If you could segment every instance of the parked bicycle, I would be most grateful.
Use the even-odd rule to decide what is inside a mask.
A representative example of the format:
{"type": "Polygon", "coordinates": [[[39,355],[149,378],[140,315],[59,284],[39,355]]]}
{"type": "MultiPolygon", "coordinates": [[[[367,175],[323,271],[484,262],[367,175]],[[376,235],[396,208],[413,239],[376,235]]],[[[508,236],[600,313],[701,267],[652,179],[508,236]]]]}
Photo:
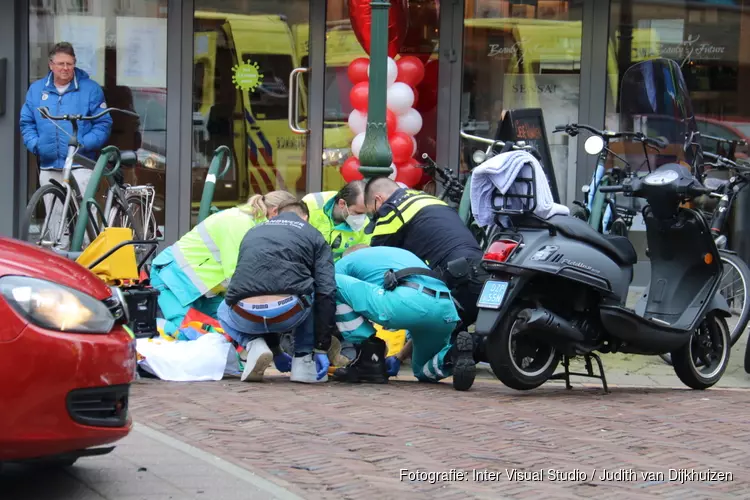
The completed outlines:
{"type": "MultiPolygon", "coordinates": [[[[61,251],[81,251],[85,236],[90,243],[106,227],[126,227],[134,230],[134,240],[151,240],[156,238],[157,228],[154,212],[155,191],[152,185],[132,186],[125,183],[120,169],[121,165],[135,165],[138,160],[134,151],[121,151],[113,146],[107,146],[101,152],[99,159],[95,162],[77,154],[80,147],[78,140],[78,122],[95,120],[106,114],[115,111],[138,117],[136,112],[115,108],[108,108],[92,116],[72,115],[52,116],[47,107],[41,107],[37,110],[68,136],[68,150],[63,169],[63,184],[54,180],[42,186],[34,192],[26,208],[20,230],[20,238],[46,248],[61,251]],[[74,162],[94,171],[85,193],[81,193],[72,173],[74,162]],[[108,179],[109,186],[103,211],[95,199],[102,175],[108,179]],[[69,133],[55,122],[64,120],[71,122],[73,134],[69,133]]],[[[138,253],[148,249],[137,248],[138,253]]]]}
{"type": "Polygon", "coordinates": [[[584,143],[584,148],[587,153],[599,157],[590,184],[583,186],[584,202],[574,201],[571,215],[585,221],[600,233],[627,236],[637,211],[629,207],[617,205],[616,193],[604,193],[598,188],[609,185],[620,185],[642,168],[642,164],[634,171],[626,160],[615,153],[609,147],[610,142],[619,139],[634,140],[642,144],[645,160],[649,173],[652,171],[649,159],[649,147],[658,152],[669,145],[665,139],[648,137],[641,132],[615,132],[607,130],[599,130],[588,125],[572,123],[574,124],[558,125],[552,133],[563,132],[572,137],[578,136],[582,129],[591,133],[584,143]],[[623,162],[625,167],[614,166],[607,172],[606,167],[610,154],[623,162]]]}

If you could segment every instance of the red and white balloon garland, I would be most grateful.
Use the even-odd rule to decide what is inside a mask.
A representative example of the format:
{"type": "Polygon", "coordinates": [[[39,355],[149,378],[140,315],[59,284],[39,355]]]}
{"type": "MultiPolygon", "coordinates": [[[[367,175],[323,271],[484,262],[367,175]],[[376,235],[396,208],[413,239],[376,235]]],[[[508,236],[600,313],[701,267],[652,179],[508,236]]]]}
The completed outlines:
{"type": "MultiPolygon", "coordinates": [[[[425,77],[425,67],[421,60],[414,56],[402,56],[395,60],[389,56],[387,64],[387,81],[386,126],[393,162],[391,166],[394,172],[390,177],[410,187],[417,185],[422,178],[423,172],[414,156],[417,151],[417,143],[414,137],[421,131],[423,123],[421,114],[414,108],[417,97],[415,89],[425,77]]],[[[359,170],[359,155],[364,139],[367,120],[369,82],[369,58],[361,57],[352,61],[348,68],[348,76],[353,85],[349,97],[353,110],[348,119],[349,126],[355,136],[351,143],[352,155],[343,163],[340,172],[346,182],[363,178],[359,170]]]]}

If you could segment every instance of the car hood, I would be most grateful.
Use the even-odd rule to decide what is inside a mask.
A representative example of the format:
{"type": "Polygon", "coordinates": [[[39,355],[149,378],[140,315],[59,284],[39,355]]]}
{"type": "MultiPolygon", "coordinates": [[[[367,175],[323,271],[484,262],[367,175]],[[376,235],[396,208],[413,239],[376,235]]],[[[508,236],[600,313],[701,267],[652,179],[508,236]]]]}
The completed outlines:
{"type": "Polygon", "coordinates": [[[84,267],[71,260],[61,257],[48,250],[42,249],[28,243],[0,236],[0,276],[11,275],[25,276],[42,279],[72,288],[101,300],[111,296],[111,291],[107,285],[94,274],[84,267]]]}

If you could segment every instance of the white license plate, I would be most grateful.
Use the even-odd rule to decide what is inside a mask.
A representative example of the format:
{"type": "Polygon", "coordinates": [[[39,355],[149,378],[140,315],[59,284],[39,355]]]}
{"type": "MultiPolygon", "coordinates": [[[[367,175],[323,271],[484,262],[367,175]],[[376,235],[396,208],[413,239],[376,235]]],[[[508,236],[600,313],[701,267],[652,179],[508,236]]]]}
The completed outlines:
{"type": "Polygon", "coordinates": [[[502,281],[494,281],[490,280],[485,282],[477,304],[478,307],[497,309],[501,307],[508,288],[508,282],[502,281]]]}

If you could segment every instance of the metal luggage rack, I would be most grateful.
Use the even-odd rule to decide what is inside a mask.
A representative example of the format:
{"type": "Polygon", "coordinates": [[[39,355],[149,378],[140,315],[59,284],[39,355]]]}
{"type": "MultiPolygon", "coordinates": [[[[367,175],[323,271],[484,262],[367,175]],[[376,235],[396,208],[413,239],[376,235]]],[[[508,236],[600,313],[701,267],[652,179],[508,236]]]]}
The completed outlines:
{"type": "MultiPolygon", "coordinates": [[[[532,167],[530,177],[516,177],[514,183],[521,187],[522,193],[509,193],[505,195],[493,194],[492,205],[496,224],[503,225],[499,220],[502,216],[523,216],[532,215],[536,208],[536,173],[532,167]],[[504,203],[498,203],[498,196],[504,197],[504,203]],[[514,201],[518,202],[519,207],[513,207],[514,201]]],[[[532,146],[523,141],[511,142],[489,139],[469,134],[462,130],[459,135],[465,139],[488,145],[485,154],[488,159],[496,154],[495,149],[498,145],[501,149],[500,153],[513,150],[520,151],[525,151],[529,153],[541,162],[542,160],[540,153],[532,146]]]]}

